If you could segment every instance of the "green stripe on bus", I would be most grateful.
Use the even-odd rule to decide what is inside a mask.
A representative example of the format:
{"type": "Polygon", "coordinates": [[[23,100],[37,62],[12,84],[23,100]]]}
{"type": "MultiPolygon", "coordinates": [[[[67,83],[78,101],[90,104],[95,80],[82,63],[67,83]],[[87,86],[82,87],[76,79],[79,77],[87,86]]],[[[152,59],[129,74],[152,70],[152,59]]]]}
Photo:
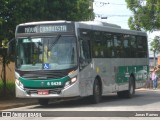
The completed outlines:
{"type": "Polygon", "coordinates": [[[128,82],[129,78],[131,74],[132,73],[133,73],[136,81],[144,81],[148,79],[149,70],[149,66],[148,65],[144,65],[142,66],[119,66],[117,69],[116,79],[116,83],[121,84],[128,82]]]}
{"type": "Polygon", "coordinates": [[[61,87],[65,85],[65,82],[70,80],[71,79],[67,76],[62,78],[57,79],[53,79],[43,80],[36,80],[28,79],[20,77],[19,79],[21,83],[22,83],[24,87],[28,87],[39,88],[49,88],[54,87],[52,88],[57,87],[61,87]]]}

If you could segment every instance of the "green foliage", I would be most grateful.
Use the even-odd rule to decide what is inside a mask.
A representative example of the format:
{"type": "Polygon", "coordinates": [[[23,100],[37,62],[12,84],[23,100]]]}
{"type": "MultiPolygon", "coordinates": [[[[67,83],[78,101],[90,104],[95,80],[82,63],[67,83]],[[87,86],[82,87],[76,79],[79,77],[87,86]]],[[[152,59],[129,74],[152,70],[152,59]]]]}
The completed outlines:
{"type": "Polygon", "coordinates": [[[151,49],[149,50],[153,51],[154,59],[154,66],[156,66],[156,60],[155,62],[156,53],[159,53],[160,51],[160,37],[159,36],[155,36],[155,37],[151,43],[150,42],[151,49]]]}
{"type": "Polygon", "coordinates": [[[0,82],[0,99],[2,99],[2,98],[7,99],[6,98],[11,98],[15,97],[15,85],[14,81],[10,80],[7,80],[6,83],[6,93],[5,98],[4,97],[3,93],[2,95],[3,91],[3,83],[1,79],[0,82]]]}
{"type": "Polygon", "coordinates": [[[91,0],[18,0],[18,3],[17,0],[1,0],[0,9],[0,34],[0,40],[2,40],[5,38],[10,39],[14,38],[14,33],[16,25],[21,23],[35,21],[40,21],[59,20],[79,21],[84,20],[89,20],[90,16],[94,15],[93,14],[93,12],[90,8],[89,10],[89,1],[91,0]]]}
{"type": "Polygon", "coordinates": [[[144,1],[140,0],[125,0],[127,4],[127,7],[133,12],[134,16],[129,18],[129,22],[128,23],[130,28],[134,30],[142,30],[151,31],[158,30],[160,27],[160,0],[148,0],[144,1]]]}
{"type": "Polygon", "coordinates": [[[7,48],[8,39],[6,37],[3,41],[2,39],[2,48],[7,48]]]}
{"type": "MultiPolygon", "coordinates": [[[[6,53],[1,49],[2,47],[4,51],[6,47],[7,40],[11,40],[14,37],[16,25],[17,25],[21,23],[35,21],[44,21],[65,20],[74,21],[89,20],[92,15],[93,17],[93,12],[89,7],[89,1],[91,0],[17,0],[1,0],[0,3],[0,49],[3,54],[0,55],[4,59],[0,58],[0,65],[2,62],[4,66],[4,64],[8,64],[11,60],[10,57],[6,56],[6,53]]],[[[6,87],[5,84],[5,77],[4,77],[2,82],[4,83],[4,88],[6,87]]],[[[3,67],[3,72],[5,71],[4,68],[6,67],[3,67]]]]}
{"type": "Polygon", "coordinates": [[[0,7],[0,47],[6,47],[6,44],[2,45],[4,42],[2,44],[2,41],[10,40],[14,37],[16,25],[20,24],[20,23],[36,21],[46,21],[63,20],[74,21],[89,20],[92,15],[93,17],[93,12],[90,8],[89,10],[89,1],[91,0],[18,0],[18,3],[17,0],[1,0],[0,7]]]}
{"type": "Polygon", "coordinates": [[[159,53],[160,51],[160,37],[159,36],[155,36],[155,37],[151,43],[150,42],[151,49],[150,50],[156,53],[159,53]]]}

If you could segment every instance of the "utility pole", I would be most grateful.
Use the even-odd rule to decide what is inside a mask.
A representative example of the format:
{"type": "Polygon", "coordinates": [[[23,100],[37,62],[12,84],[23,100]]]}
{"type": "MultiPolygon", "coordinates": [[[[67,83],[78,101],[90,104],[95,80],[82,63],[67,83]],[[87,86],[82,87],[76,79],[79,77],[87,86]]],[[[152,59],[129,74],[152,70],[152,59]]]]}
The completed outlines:
{"type": "Polygon", "coordinates": [[[156,50],[153,50],[154,58],[154,67],[156,67],[156,50]]]}
{"type": "Polygon", "coordinates": [[[94,0],[89,0],[89,8],[88,9],[92,11],[92,15],[90,16],[90,20],[93,21],[94,19],[94,13],[93,6],[94,0]]]}

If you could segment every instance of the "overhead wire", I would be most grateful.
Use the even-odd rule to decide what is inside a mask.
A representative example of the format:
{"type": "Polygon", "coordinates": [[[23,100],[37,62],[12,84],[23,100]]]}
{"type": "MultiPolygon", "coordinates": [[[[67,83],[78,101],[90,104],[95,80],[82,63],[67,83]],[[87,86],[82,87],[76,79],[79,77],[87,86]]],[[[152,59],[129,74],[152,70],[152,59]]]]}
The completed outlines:
{"type": "MultiPolygon", "coordinates": [[[[104,5],[123,5],[126,6],[127,4],[120,4],[120,3],[119,4],[118,3],[110,3],[110,2],[100,2],[100,1],[94,1],[94,3],[95,5],[99,3],[99,4],[104,6],[104,5]]],[[[141,0],[141,2],[140,2],[141,4],[146,5],[146,3],[143,3],[145,1],[146,2],[146,0],[141,0]],[[142,2],[143,1],[143,2],[142,2]]],[[[152,3],[147,4],[147,5],[155,5],[156,6],[157,4],[152,4],[152,3]]],[[[130,5],[137,5],[137,4],[130,4],[130,5]]]]}

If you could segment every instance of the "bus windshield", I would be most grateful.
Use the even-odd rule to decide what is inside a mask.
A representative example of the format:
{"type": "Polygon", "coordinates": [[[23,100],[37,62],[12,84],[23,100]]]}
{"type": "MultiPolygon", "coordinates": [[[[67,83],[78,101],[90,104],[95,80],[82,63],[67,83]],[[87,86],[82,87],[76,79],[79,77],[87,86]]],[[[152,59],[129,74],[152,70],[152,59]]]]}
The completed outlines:
{"type": "Polygon", "coordinates": [[[45,37],[27,38],[18,38],[17,41],[16,48],[17,52],[16,63],[16,67],[18,70],[25,71],[44,70],[60,70],[72,68],[76,66],[77,66],[77,57],[76,38],[73,36],[64,36],[56,35],[58,36],[49,37],[45,37]]]}

